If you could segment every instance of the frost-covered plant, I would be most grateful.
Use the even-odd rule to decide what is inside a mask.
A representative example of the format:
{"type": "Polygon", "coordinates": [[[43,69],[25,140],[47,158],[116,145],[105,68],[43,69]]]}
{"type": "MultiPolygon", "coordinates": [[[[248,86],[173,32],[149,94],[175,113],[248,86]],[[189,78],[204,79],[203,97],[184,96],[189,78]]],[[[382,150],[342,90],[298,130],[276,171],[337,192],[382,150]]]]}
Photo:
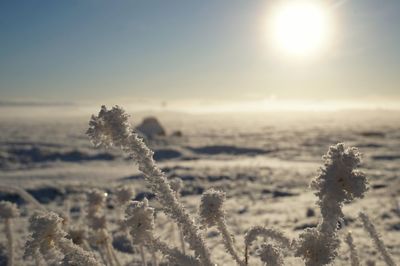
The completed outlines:
{"type": "Polygon", "coordinates": [[[337,249],[340,242],[337,235],[337,229],[338,223],[343,216],[342,209],[343,204],[351,201],[356,198],[362,198],[367,190],[367,180],[364,174],[356,169],[359,165],[361,160],[360,154],[356,148],[352,147],[346,148],[342,142],[338,144],[330,147],[328,152],[323,158],[325,162],[318,175],[311,183],[311,187],[316,190],[315,194],[319,199],[317,203],[321,210],[322,220],[316,229],[309,229],[301,234],[296,255],[303,257],[307,265],[325,265],[333,261],[337,254],[337,249]]]}
{"type": "Polygon", "coordinates": [[[321,225],[321,231],[326,232],[336,231],[338,220],[343,217],[342,208],[343,204],[350,202],[356,198],[362,198],[369,187],[366,176],[360,171],[356,169],[361,164],[361,156],[357,148],[353,147],[347,147],[347,149],[343,143],[339,143],[336,145],[330,147],[328,153],[322,158],[325,160],[324,167],[321,167],[319,175],[311,182],[311,186],[316,192],[315,194],[319,199],[317,203],[320,207],[323,219],[321,225]]]}
{"type": "MultiPolygon", "coordinates": [[[[367,180],[364,174],[356,169],[360,163],[361,157],[357,149],[340,143],[330,147],[328,152],[324,157],[324,163],[317,176],[312,180],[311,185],[318,199],[317,203],[321,209],[322,218],[317,227],[304,230],[296,241],[292,241],[279,231],[258,226],[252,228],[245,234],[245,241],[244,260],[241,260],[234,246],[234,239],[227,229],[224,208],[225,194],[219,191],[209,190],[203,194],[199,210],[200,222],[205,227],[217,226],[222,236],[225,247],[229,253],[239,265],[248,265],[249,248],[258,236],[264,237],[264,242],[256,251],[262,262],[268,265],[283,265],[283,249],[294,250],[296,256],[302,257],[307,266],[319,266],[331,263],[337,255],[337,251],[340,243],[338,235],[338,224],[343,218],[342,208],[344,204],[358,198],[362,198],[367,190],[367,180]],[[272,243],[266,242],[268,238],[272,243]]],[[[121,149],[132,157],[161,204],[164,212],[178,224],[189,246],[196,256],[192,257],[184,254],[184,243],[182,247],[182,252],[175,248],[170,247],[154,236],[154,210],[148,205],[148,201],[138,202],[131,202],[125,213],[124,225],[129,230],[133,244],[144,245],[151,250],[161,251],[170,261],[176,264],[212,265],[210,255],[198,226],[179,201],[179,192],[182,186],[182,180],[168,180],[153,159],[153,153],[134,130],[129,125],[128,116],[118,105],[109,110],[103,105],[98,115],[93,115],[89,123],[88,135],[95,146],[114,146],[121,149]]],[[[91,226],[102,233],[98,237],[103,237],[103,241],[108,241],[105,220],[99,214],[99,207],[103,203],[101,199],[94,196],[90,201],[93,206],[89,207],[88,214],[91,220],[91,226]]],[[[116,191],[117,202],[122,205],[131,198],[129,190],[116,191]]],[[[351,237],[346,239],[352,250],[353,244],[351,237]]],[[[352,262],[355,266],[356,259],[352,257],[352,262]]]]}
{"type": "Polygon", "coordinates": [[[62,219],[56,214],[52,212],[46,213],[35,213],[30,219],[29,230],[31,233],[31,237],[27,242],[25,248],[25,257],[31,256],[32,257],[36,257],[40,253],[48,260],[57,264],[73,266],[83,265],[94,266],[98,266],[100,265],[91,254],[74,244],[71,240],[66,238],[67,233],[62,229],[62,219]]]}
{"type": "Polygon", "coordinates": [[[12,222],[11,220],[19,216],[19,212],[16,204],[10,202],[4,201],[0,201],[0,219],[4,220],[4,229],[6,237],[8,241],[8,257],[7,264],[8,266],[12,266],[15,264],[14,251],[14,238],[12,226],[12,222]]]}
{"type": "Polygon", "coordinates": [[[280,266],[284,265],[284,263],[282,253],[279,249],[279,248],[271,244],[269,244],[263,243],[257,251],[257,255],[261,258],[260,259],[265,265],[270,266],[280,266]]]}
{"type": "Polygon", "coordinates": [[[116,188],[114,192],[114,199],[117,213],[119,221],[117,222],[119,225],[121,233],[125,234],[126,233],[126,229],[124,225],[123,218],[124,220],[124,212],[126,207],[129,202],[134,196],[134,191],[132,187],[130,186],[124,185],[116,188]]]}
{"type": "Polygon", "coordinates": [[[263,226],[255,226],[249,229],[245,235],[244,241],[245,243],[245,264],[248,265],[248,259],[249,261],[248,255],[249,249],[251,245],[258,237],[262,237],[265,239],[270,239],[274,241],[279,247],[289,249],[291,248],[291,240],[284,235],[281,231],[275,229],[262,227],[263,226]]]}
{"type": "Polygon", "coordinates": [[[126,218],[125,222],[129,230],[130,236],[131,234],[133,244],[139,244],[149,242],[151,242],[151,240],[154,228],[154,209],[148,206],[148,199],[144,198],[143,202],[137,201],[132,201],[126,210],[126,214],[127,218],[126,218]]]}
{"type": "Polygon", "coordinates": [[[296,256],[302,256],[306,263],[306,265],[313,266],[325,265],[330,263],[337,255],[336,249],[339,247],[340,242],[338,237],[336,233],[331,235],[323,232],[321,232],[320,228],[314,228],[310,229],[306,229],[299,237],[299,245],[296,251],[296,256]]]}
{"type": "MultiPolygon", "coordinates": [[[[170,262],[179,265],[189,265],[185,263],[190,262],[194,265],[199,265],[198,260],[193,257],[183,254],[179,250],[175,248],[171,248],[160,240],[154,236],[154,209],[148,205],[148,201],[149,200],[145,199],[141,202],[137,201],[132,201],[126,210],[126,215],[127,217],[125,221],[126,225],[129,229],[129,232],[132,238],[132,243],[140,245],[144,244],[151,250],[158,250],[162,252],[167,258],[170,262]]],[[[145,264],[144,254],[141,254],[144,266],[145,264]]]]}
{"type": "Polygon", "coordinates": [[[346,236],[345,240],[349,247],[350,255],[351,266],[359,266],[360,264],[359,259],[355,245],[353,239],[351,232],[348,232],[346,236]]]}
{"type": "Polygon", "coordinates": [[[131,186],[123,185],[125,186],[118,187],[115,191],[115,195],[117,203],[122,206],[126,204],[131,200],[134,195],[134,191],[131,186]]]}
{"type": "Polygon", "coordinates": [[[221,234],[223,241],[225,247],[228,252],[239,265],[245,265],[245,261],[241,260],[234,246],[234,240],[232,234],[228,230],[225,219],[225,212],[223,206],[225,199],[225,193],[221,191],[217,191],[213,189],[210,189],[203,193],[199,210],[199,214],[201,222],[203,225],[208,227],[217,226],[218,230],[221,234]]]}
{"type": "Polygon", "coordinates": [[[176,178],[178,177],[171,179],[170,178],[169,183],[171,188],[176,194],[179,199],[179,197],[180,193],[182,188],[183,188],[183,182],[181,178],[176,178]]]}
{"type": "Polygon", "coordinates": [[[225,199],[225,193],[221,191],[217,191],[213,189],[210,189],[203,193],[201,199],[199,210],[199,214],[201,222],[204,225],[210,227],[217,225],[223,220],[225,216],[223,206],[225,199]]]}
{"type": "Polygon", "coordinates": [[[85,246],[86,240],[88,238],[87,233],[88,232],[84,229],[86,228],[71,228],[68,230],[68,234],[67,238],[71,239],[74,244],[81,246],[85,246]]]}
{"type": "Polygon", "coordinates": [[[360,211],[359,216],[363,224],[365,231],[368,233],[377,249],[383,258],[385,263],[389,266],[395,266],[394,260],[392,258],[386,248],[378,233],[375,228],[375,227],[370,220],[367,214],[361,212],[360,211]]]}
{"type": "Polygon", "coordinates": [[[97,189],[92,189],[87,195],[88,208],[87,209],[87,219],[89,227],[95,231],[99,230],[106,229],[106,218],[103,212],[105,208],[105,203],[107,195],[107,194],[97,189]]]}
{"type": "Polygon", "coordinates": [[[144,175],[151,188],[164,208],[164,212],[177,222],[180,225],[186,240],[189,244],[190,248],[195,252],[196,257],[199,257],[203,265],[212,265],[209,252],[200,231],[189,214],[178,200],[171,188],[165,175],[155,163],[153,159],[153,153],[146,145],[136,132],[132,130],[128,121],[128,116],[121,107],[116,106],[109,110],[104,106],[102,106],[98,116],[93,115],[89,123],[89,128],[86,132],[95,146],[115,146],[120,148],[131,156],[137,162],[139,169],[144,175]]]}
{"type": "Polygon", "coordinates": [[[92,231],[91,242],[100,249],[100,252],[104,252],[106,256],[103,259],[110,265],[121,265],[116,255],[111,243],[112,243],[111,236],[108,231],[107,224],[107,220],[104,212],[106,199],[107,199],[107,193],[97,189],[92,189],[87,195],[88,207],[87,212],[87,216],[88,224],[92,231]]]}

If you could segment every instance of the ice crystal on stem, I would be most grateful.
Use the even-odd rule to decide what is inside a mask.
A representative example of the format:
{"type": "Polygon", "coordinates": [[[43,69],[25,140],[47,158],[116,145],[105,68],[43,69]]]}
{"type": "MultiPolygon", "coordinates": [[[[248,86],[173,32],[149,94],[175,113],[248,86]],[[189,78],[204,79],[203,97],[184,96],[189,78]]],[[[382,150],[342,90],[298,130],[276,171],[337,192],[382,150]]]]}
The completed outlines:
{"type": "Polygon", "coordinates": [[[98,116],[92,116],[87,133],[93,143],[97,146],[115,146],[120,148],[134,158],[138,165],[139,169],[144,175],[154,193],[156,194],[166,213],[180,225],[186,240],[189,244],[190,248],[195,251],[195,255],[198,256],[204,265],[212,265],[208,249],[207,249],[203,238],[197,226],[182,205],[178,201],[176,196],[171,188],[165,175],[155,163],[153,159],[153,153],[146,145],[140,137],[130,127],[128,121],[128,116],[120,107],[116,106],[109,110],[104,106],[102,106],[98,116]]]}

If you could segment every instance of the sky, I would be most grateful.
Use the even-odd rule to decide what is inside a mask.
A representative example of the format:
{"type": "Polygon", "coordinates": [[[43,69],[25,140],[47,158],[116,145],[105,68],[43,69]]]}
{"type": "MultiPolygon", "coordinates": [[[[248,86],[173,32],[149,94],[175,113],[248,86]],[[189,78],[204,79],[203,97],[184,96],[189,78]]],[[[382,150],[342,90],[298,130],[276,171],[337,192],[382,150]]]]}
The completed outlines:
{"type": "Polygon", "coordinates": [[[367,103],[376,106],[397,106],[400,100],[400,0],[325,0],[333,19],[333,32],[323,52],[309,58],[296,58],[285,55],[271,46],[271,37],[267,29],[267,22],[274,3],[279,0],[205,0],[199,1],[177,0],[119,0],[115,1],[95,0],[2,0],[0,6],[0,103],[27,102],[56,102],[60,103],[91,102],[147,102],[156,101],[166,104],[170,102],[184,102],[188,104],[198,101],[217,103],[222,102],[247,102],[242,106],[251,106],[254,102],[270,103],[280,100],[290,104],[299,102],[363,104],[367,103]]]}

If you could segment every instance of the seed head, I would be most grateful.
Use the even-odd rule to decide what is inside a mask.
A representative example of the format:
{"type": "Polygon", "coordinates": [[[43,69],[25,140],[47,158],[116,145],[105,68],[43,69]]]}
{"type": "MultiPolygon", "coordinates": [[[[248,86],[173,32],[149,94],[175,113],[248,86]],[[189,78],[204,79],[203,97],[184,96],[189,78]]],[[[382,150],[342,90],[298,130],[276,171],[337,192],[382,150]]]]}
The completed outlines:
{"type": "Polygon", "coordinates": [[[16,204],[6,201],[0,201],[0,218],[5,219],[10,219],[15,218],[19,216],[19,211],[16,204]]]}
{"type": "Polygon", "coordinates": [[[131,200],[134,195],[134,192],[132,188],[128,186],[122,186],[118,188],[117,188],[115,192],[116,199],[119,204],[125,204],[131,200]]]}
{"type": "Polygon", "coordinates": [[[97,189],[92,189],[87,195],[87,199],[90,207],[91,206],[99,206],[104,204],[106,200],[107,195],[108,194],[97,189]]]}
{"type": "Polygon", "coordinates": [[[127,218],[126,217],[125,223],[128,228],[134,244],[137,244],[146,242],[154,229],[154,209],[148,206],[148,200],[145,198],[142,202],[136,201],[132,201],[126,210],[126,214],[127,218]]]}
{"type": "Polygon", "coordinates": [[[316,227],[312,229],[307,229],[299,236],[298,247],[296,252],[296,256],[301,256],[305,261],[307,266],[312,266],[325,265],[330,263],[337,255],[337,248],[340,243],[336,235],[326,235],[320,232],[316,227]]]}
{"type": "Polygon", "coordinates": [[[225,193],[221,191],[217,191],[213,189],[211,189],[202,194],[201,201],[199,210],[199,214],[202,224],[210,227],[216,224],[220,219],[224,217],[223,204],[225,200],[225,193]]]}
{"type": "Polygon", "coordinates": [[[280,266],[284,265],[284,263],[282,255],[281,250],[275,246],[271,244],[269,244],[263,243],[257,251],[256,254],[260,257],[261,261],[265,263],[268,266],[280,266]]]}
{"type": "Polygon", "coordinates": [[[361,161],[361,156],[356,147],[347,147],[347,149],[343,143],[339,143],[336,145],[330,147],[328,153],[322,158],[325,160],[324,165],[320,170],[319,175],[312,181],[311,186],[317,191],[316,194],[322,201],[325,196],[340,203],[348,202],[356,198],[362,198],[367,190],[368,183],[364,174],[356,169],[359,165],[361,161]]]}
{"type": "Polygon", "coordinates": [[[95,146],[121,146],[123,141],[126,139],[129,134],[130,129],[128,121],[128,116],[123,109],[118,106],[113,107],[109,110],[103,105],[97,117],[93,114],[89,123],[89,127],[86,133],[89,137],[92,142],[95,146]]]}
{"type": "Polygon", "coordinates": [[[45,254],[51,250],[56,247],[57,243],[66,235],[62,228],[62,219],[56,213],[50,212],[48,213],[37,213],[32,216],[29,221],[30,222],[29,229],[31,233],[31,239],[27,241],[26,246],[25,252],[25,256],[31,256],[38,251],[43,254],[45,254]]]}

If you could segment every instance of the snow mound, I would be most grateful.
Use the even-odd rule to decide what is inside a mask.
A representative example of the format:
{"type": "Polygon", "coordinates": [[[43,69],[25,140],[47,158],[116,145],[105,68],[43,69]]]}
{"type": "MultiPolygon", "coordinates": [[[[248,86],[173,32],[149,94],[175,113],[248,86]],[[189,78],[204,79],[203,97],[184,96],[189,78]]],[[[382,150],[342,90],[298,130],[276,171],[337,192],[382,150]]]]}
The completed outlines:
{"type": "Polygon", "coordinates": [[[160,123],[157,118],[153,117],[146,117],[139,126],[135,128],[146,137],[151,138],[159,136],[165,136],[166,132],[162,125],[160,123]]]}

